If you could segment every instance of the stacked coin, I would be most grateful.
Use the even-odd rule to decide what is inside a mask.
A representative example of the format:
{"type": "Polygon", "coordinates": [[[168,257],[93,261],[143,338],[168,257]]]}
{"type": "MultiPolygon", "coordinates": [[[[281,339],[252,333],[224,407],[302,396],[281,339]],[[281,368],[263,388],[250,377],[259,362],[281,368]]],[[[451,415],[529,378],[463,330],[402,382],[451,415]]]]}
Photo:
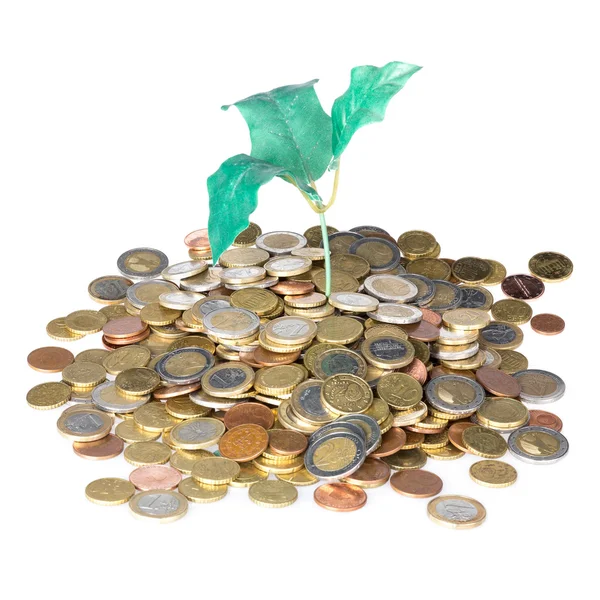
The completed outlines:
{"type": "MultiPolygon", "coordinates": [[[[529,261],[530,274],[510,275],[498,261],[471,257],[443,260],[437,239],[425,231],[408,231],[395,240],[384,228],[363,225],[344,232],[329,228],[332,293],[326,297],[325,252],[320,228],[310,228],[303,235],[288,231],[264,232],[252,223],[213,266],[207,229],[196,230],[184,238],[191,260],[171,264],[160,250],[140,247],[123,253],[116,263],[122,275],[96,278],[89,286],[90,298],[105,305],[99,311],[80,310],[49,323],[47,331],[52,338],[68,342],[101,330],[104,349],[85,350],[75,356],[59,347],[34,349],[27,361],[38,372],[62,372],[62,381],[38,384],[26,395],[29,405],[42,410],[71,404],[58,419],[59,432],[71,441],[76,455],[97,461],[121,454],[134,468],[129,481],[110,477],[90,483],[85,496],[100,504],[129,503],[134,516],[170,522],[186,514],[188,502],[203,503],[224,499],[229,488],[249,487],[249,499],[260,506],[285,507],[297,500],[297,487],[325,481],[314,493],[315,503],[329,510],[348,511],[366,506],[366,490],[387,483],[402,496],[426,498],[441,493],[442,479],[422,469],[428,460],[455,460],[467,454],[483,459],[471,465],[470,478],[481,486],[502,487],[516,482],[516,469],[499,460],[507,451],[520,460],[548,464],[562,458],[569,449],[559,417],[543,410],[528,410],[527,405],[555,402],[565,394],[564,380],[549,371],[528,369],[528,359],[516,350],[524,340],[522,327],[533,317],[529,301],[544,293],[545,283],[567,279],[573,270],[570,260],[560,253],[542,252],[529,261]],[[488,287],[500,284],[508,298],[495,302],[488,287]]],[[[437,496],[427,510],[434,522],[458,529],[482,524],[486,511],[475,499],[459,496],[437,496]]],[[[551,335],[564,330],[564,321],[553,315],[539,315],[534,331],[551,335]]]]}

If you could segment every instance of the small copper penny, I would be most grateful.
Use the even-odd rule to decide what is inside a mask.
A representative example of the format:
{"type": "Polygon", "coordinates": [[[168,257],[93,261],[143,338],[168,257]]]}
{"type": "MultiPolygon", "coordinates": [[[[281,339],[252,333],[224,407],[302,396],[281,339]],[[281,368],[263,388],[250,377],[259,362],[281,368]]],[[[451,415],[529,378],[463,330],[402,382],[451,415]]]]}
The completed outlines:
{"type": "Polygon", "coordinates": [[[368,488],[378,487],[385,484],[390,477],[391,470],[388,464],[369,455],[365,460],[361,467],[351,475],[344,478],[344,482],[368,488]]]}
{"type": "Polygon", "coordinates": [[[446,429],[446,425],[442,426],[438,428],[425,428],[419,427],[418,424],[405,426],[405,430],[415,433],[420,433],[425,435],[442,433],[446,429]]]}
{"type": "Polygon", "coordinates": [[[407,440],[406,432],[402,428],[393,427],[382,436],[382,443],[376,450],[371,453],[371,457],[380,458],[393,454],[402,448],[405,444],[407,440]]]}
{"type": "Polygon", "coordinates": [[[414,470],[397,471],[390,479],[390,483],[393,490],[403,495],[416,498],[426,498],[437,495],[441,492],[443,485],[441,478],[431,472],[419,469],[414,470]]]}
{"type": "Polygon", "coordinates": [[[129,477],[130,482],[139,490],[143,491],[152,490],[173,490],[178,486],[182,479],[181,472],[172,467],[163,465],[151,465],[139,467],[132,471],[129,477]]]}
{"type": "Polygon", "coordinates": [[[463,432],[467,429],[471,427],[476,426],[476,424],[471,422],[459,422],[457,423],[453,423],[448,429],[448,438],[450,443],[460,450],[464,452],[468,452],[468,451],[464,444],[463,439],[463,432]]]}
{"type": "Polygon", "coordinates": [[[253,402],[248,402],[234,406],[228,410],[224,418],[224,423],[228,430],[236,426],[248,424],[255,424],[260,426],[267,430],[273,426],[274,420],[274,416],[271,410],[265,406],[261,404],[253,402]]]}
{"type": "Polygon", "coordinates": [[[238,462],[248,462],[259,456],[266,450],[269,443],[269,437],[267,431],[259,425],[251,424],[244,424],[229,429],[220,439],[218,443],[219,451],[222,456],[238,462]]]}
{"type": "Polygon", "coordinates": [[[109,338],[127,338],[137,336],[144,332],[148,329],[148,325],[142,321],[138,316],[128,316],[115,319],[109,321],[103,326],[103,334],[109,338]]]}
{"type": "Polygon", "coordinates": [[[231,290],[224,287],[221,287],[214,290],[212,290],[208,292],[208,296],[231,296],[231,295],[234,291],[235,290],[231,290]]]}
{"type": "Polygon", "coordinates": [[[240,363],[241,362],[255,368],[261,368],[265,365],[259,363],[255,360],[254,355],[256,348],[248,351],[243,351],[239,352],[240,363]]]}
{"type": "Polygon", "coordinates": [[[281,295],[303,295],[314,291],[315,287],[313,283],[305,281],[293,281],[280,281],[269,289],[275,293],[281,295]]]}
{"type": "Polygon", "coordinates": [[[442,316],[439,314],[431,310],[424,307],[419,307],[422,313],[422,320],[426,321],[431,324],[437,327],[440,327],[442,323],[442,316]]]}
{"type": "Polygon", "coordinates": [[[187,235],[184,239],[184,244],[190,248],[202,250],[206,250],[210,249],[210,245],[208,233],[208,229],[204,228],[192,232],[187,235]]]}
{"type": "Polygon", "coordinates": [[[280,353],[272,352],[261,347],[257,347],[254,352],[254,360],[262,366],[273,366],[291,364],[297,360],[300,355],[300,351],[289,353],[280,353]]]}
{"type": "Polygon", "coordinates": [[[60,372],[66,367],[74,362],[74,355],[69,351],[59,347],[42,347],[31,352],[27,357],[27,361],[30,367],[35,370],[46,373],[53,373],[60,372]]]}
{"type": "Polygon", "coordinates": [[[543,282],[535,276],[522,274],[508,276],[501,282],[501,288],[504,294],[515,299],[526,300],[532,300],[540,297],[545,292],[545,286],[543,282]]]}
{"type": "Polygon", "coordinates": [[[401,326],[410,338],[424,342],[431,342],[438,339],[440,331],[438,327],[424,320],[423,320],[418,323],[413,325],[403,325],[401,326]]]}
{"type": "Polygon", "coordinates": [[[278,454],[287,456],[300,454],[306,450],[308,443],[307,437],[298,432],[284,429],[273,429],[268,432],[269,436],[269,447],[278,454]]]}
{"type": "Polygon", "coordinates": [[[161,399],[167,399],[188,394],[198,390],[201,388],[201,382],[184,385],[164,385],[153,392],[154,398],[161,399]]]}
{"type": "Polygon", "coordinates": [[[530,322],[531,328],[536,332],[543,335],[556,335],[562,332],[565,327],[565,321],[560,317],[556,315],[547,313],[543,313],[534,316],[530,322]]]}
{"type": "Polygon", "coordinates": [[[89,442],[73,442],[73,451],[79,456],[91,460],[103,460],[113,458],[117,456],[123,451],[124,445],[123,440],[112,434],[110,434],[105,437],[95,441],[89,442]]]}
{"type": "Polygon", "coordinates": [[[418,381],[422,386],[426,382],[428,373],[425,365],[419,358],[415,358],[410,364],[402,368],[398,371],[409,375],[418,381]]]}
{"type": "Polygon", "coordinates": [[[521,387],[517,379],[505,372],[492,367],[481,367],[476,372],[476,379],[487,391],[496,396],[517,398],[521,391],[521,387]]]}
{"type": "Polygon", "coordinates": [[[319,486],[314,493],[314,500],[320,506],[329,510],[340,512],[348,512],[360,509],[366,504],[367,499],[367,495],[363,489],[355,485],[344,483],[329,483],[319,486]]]}
{"type": "Polygon", "coordinates": [[[430,379],[434,379],[443,375],[457,375],[469,378],[474,380],[476,378],[474,372],[470,370],[459,370],[451,369],[441,365],[433,367],[429,375],[430,379]]]}
{"type": "Polygon", "coordinates": [[[151,332],[150,329],[146,329],[146,330],[139,334],[135,336],[126,337],[122,338],[115,338],[108,336],[103,336],[103,338],[107,343],[118,347],[133,344],[144,340],[149,337],[151,332]]]}
{"type": "Polygon", "coordinates": [[[530,418],[528,426],[542,426],[560,432],[563,426],[562,420],[556,414],[541,410],[530,410],[529,413],[530,418]]]}

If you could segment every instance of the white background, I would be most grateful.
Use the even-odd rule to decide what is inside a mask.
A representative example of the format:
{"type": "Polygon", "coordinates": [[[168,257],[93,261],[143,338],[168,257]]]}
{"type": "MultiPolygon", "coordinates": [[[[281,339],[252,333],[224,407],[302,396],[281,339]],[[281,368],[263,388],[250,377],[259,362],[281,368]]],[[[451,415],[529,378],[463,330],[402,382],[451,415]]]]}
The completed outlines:
{"type": "MultiPolygon", "coordinates": [[[[597,563],[598,436],[596,351],[598,151],[598,35],[592,2],[294,2],[26,2],[3,2],[0,12],[0,117],[3,281],[2,298],[4,391],[2,540],[9,555],[4,585],[17,597],[57,591],[65,598],[125,597],[149,592],[203,598],[221,596],[319,597],[326,592],[346,597],[503,596],[528,592],[554,598],[592,581],[597,563]],[[187,518],[161,527],[132,519],[126,506],[105,509],[89,503],[82,492],[89,481],[104,476],[127,476],[130,469],[123,458],[97,463],[80,460],[54,428],[60,411],[35,412],[25,404],[25,392],[36,383],[59,378],[30,371],[24,358],[33,348],[54,343],[45,336],[45,323],[79,308],[96,308],[85,291],[92,278],[116,272],[116,259],[122,251],[142,244],[160,248],[175,262],[186,259],[183,235],[207,223],[206,178],[230,155],[251,150],[246,127],[237,111],[222,112],[219,106],[277,86],[320,78],[317,90],[326,111],[346,88],[353,65],[382,65],[392,59],[425,66],[390,103],[385,122],[360,130],[344,155],[338,201],[326,218],[341,230],[364,223],[383,226],[394,236],[414,227],[435,233],[447,258],[473,254],[502,261],[511,273],[525,271],[529,257],[541,250],[559,250],[574,259],[575,275],[565,283],[547,286],[546,295],[533,305],[535,312],[556,312],[567,320],[566,333],[550,339],[536,335],[527,324],[522,348],[532,367],[554,370],[567,381],[567,395],[550,409],[562,418],[571,449],[567,459],[552,467],[538,467],[514,462],[520,478],[512,488],[496,490],[476,486],[467,475],[474,456],[448,463],[430,460],[427,467],[444,478],[444,492],[471,495],[489,510],[485,526],[471,531],[446,531],[427,520],[425,500],[408,500],[386,487],[369,492],[368,506],[353,514],[333,514],[313,504],[311,487],[300,489],[300,502],[286,510],[268,511],[249,502],[246,490],[233,489],[222,503],[191,506],[187,518]]],[[[302,232],[317,219],[290,185],[277,181],[262,189],[254,219],[266,231],[278,228],[302,232]]],[[[101,345],[99,335],[67,345],[74,352],[101,345]]]]}

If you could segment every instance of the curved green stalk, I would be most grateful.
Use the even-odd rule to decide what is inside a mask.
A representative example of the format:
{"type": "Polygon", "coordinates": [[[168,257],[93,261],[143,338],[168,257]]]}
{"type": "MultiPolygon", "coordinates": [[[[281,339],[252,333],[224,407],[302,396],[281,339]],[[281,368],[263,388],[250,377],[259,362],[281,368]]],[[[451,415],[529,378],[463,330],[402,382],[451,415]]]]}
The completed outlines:
{"type": "Polygon", "coordinates": [[[330,253],[327,227],[325,217],[325,213],[321,212],[319,215],[321,227],[325,257],[326,286],[325,291],[325,295],[329,298],[331,291],[331,268],[330,253]]]}

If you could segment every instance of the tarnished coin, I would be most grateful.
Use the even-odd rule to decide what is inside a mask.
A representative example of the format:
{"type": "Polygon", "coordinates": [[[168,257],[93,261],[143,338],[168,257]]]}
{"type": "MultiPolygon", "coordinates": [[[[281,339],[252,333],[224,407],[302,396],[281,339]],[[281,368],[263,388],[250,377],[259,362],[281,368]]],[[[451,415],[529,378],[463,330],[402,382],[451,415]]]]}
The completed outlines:
{"type": "Polygon", "coordinates": [[[483,287],[471,286],[466,286],[462,288],[462,300],[459,308],[465,308],[478,309],[488,311],[494,302],[492,294],[483,287]]]}
{"type": "Polygon", "coordinates": [[[452,414],[461,415],[468,415],[476,411],[483,402],[485,398],[485,392],[480,384],[466,377],[451,375],[443,375],[430,381],[425,388],[425,392],[427,399],[431,406],[440,411],[452,414]]]}
{"type": "Polygon", "coordinates": [[[361,345],[361,352],[366,360],[371,364],[382,369],[396,369],[401,368],[411,363],[415,355],[414,348],[411,343],[399,337],[391,335],[379,335],[365,340],[361,345]]]}
{"type": "Polygon", "coordinates": [[[502,281],[501,288],[504,294],[510,297],[521,300],[532,300],[540,297],[544,293],[545,289],[544,283],[536,277],[529,275],[519,274],[508,276],[502,281]]]}
{"type": "Polygon", "coordinates": [[[135,495],[129,502],[129,506],[131,511],[134,516],[141,519],[158,521],[163,522],[172,522],[181,518],[186,514],[188,507],[188,501],[181,493],[169,490],[148,490],[135,495]]]}
{"type": "Polygon", "coordinates": [[[495,260],[489,259],[485,260],[490,264],[491,268],[491,272],[482,285],[488,286],[492,286],[500,284],[503,281],[507,274],[507,271],[503,264],[495,260]]]}
{"type": "Polygon", "coordinates": [[[43,347],[30,352],[27,358],[27,364],[33,369],[45,373],[55,373],[60,372],[69,365],[74,362],[74,355],[69,351],[59,347],[43,347]]]}
{"type": "Polygon", "coordinates": [[[348,253],[360,256],[369,262],[371,268],[371,272],[375,273],[388,271],[393,269],[400,264],[400,250],[396,244],[384,238],[370,236],[354,241],[348,249],[348,253]]]}
{"type": "Polygon", "coordinates": [[[91,482],[86,486],[85,493],[87,499],[96,504],[107,506],[119,505],[128,502],[131,497],[135,494],[135,488],[129,481],[118,478],[103,478],[91,482]]]}
{"type": "Polygon", "coordinates": [[[494,460],[482,460],[471,465],[469,472],[471,479],[477,483],[486,487],[500,488],[509,486],[515,483],[517,479],[517,470],[511,465],[502,461],[494,460]]]}
{"type": "Polygon", "coordinates": [[[121,302],[125,299],[127,290],[134,282],[124,277],[116,276],[103,276],[92,281],[88,287],[88,293],[93,300],[102,304],[117,304],[121,302]]]}
{"type": "Polygon", "coordinates": [[[225,427],[222,422],[217,419],[205,417],[199,418],[188,419],[176,425],[171,429],[170,434],[171,439],[177,448],[188,450],[197,450],[207,448],[217,443],[225,431],[225,427]]]}
{"type": "Polygon", "coordinates": [[[427,306],[430,310],[441,313],[457,308],[461,305],[463,296],[463,289],[454,284],[444,280],[437,279],[433,281],[435,288],[435,292],[433,297],[427,306]]]}
{"type": "Polygon", "coordinates": [[[464,496],[450,495],[445,496],[439,496],[430,501],[427,508],[430,519],[436,523],[443,526],[456,529],[470,529],[481,525],[484,521],[486,517],[486,511],[482,504],[476,500],[464,496]]]}
{"type": "Polygon", "coordinates": [[[280,480],[264,480],[253,484],[249,489],[249,497],[251,501],[260,506],[270,508],[281,508],[289,506],[295,502],[298,497],[298,493],[293,484],[280,480]]]}
{"type": "Polygon", "coordinates": [[[526,426],[515,431],[509,436],[508,443],[508,448],[512,455],[521,460],[534,464],[553,464],[562,458],[567,454],[569,447],[568,441],[562,433],[545,427],[535,426],[526,426]]]}
{"type": "Polygon", "coordinates": [[[436,288],[434,282],[429,278],[419,274],[413,273],[408,273],[401,276],[404,280],[414,284],[418,290],[417,296],[410,301],[420,307],[427,305],[434,297],[436,288]]]}
{"type": "Polygon", "coordinates": [[[465,257],[455,261],[452,266],[452,273],[456,279],[466,284],[473,285],[483,283],[492,272],[492,267],[487,261],[479,258],[471,257],[465,257]]]}
{"type": "Polygon", "coordinates": [[[433,473],[419,469],[413,470],[403,470],[396,473],[390,478],[390,483],[393,490],[403,495],[416,498],[426,498],[437,495],[441,492],[443,485],[442,479],[433,473]]]}
{"type": "Polygon", "coordinates": [[[319,486],[314,493],[314,499],[317,504],[322,507],[337,512],[350,512],[361,508],[367,503],[367,495],[361,487],[347,483],[329,483],[319,486]]]}
{"type": "Polygon", "coordinates": [[[157,372],[146,367],[137,367],[130,369],[124,370],[116,376],[114,384],[116,388],[120,393],[135,396],[145,396],[149,394],[160,385],[160,378],[157,372]]]}
{"type": "Polygon", "coordinates": [[[365,444],[363,439],[347,431],[341,432],[332,432],[315,441],[310,443],[304,457],[305,467],[311,474],[321,479],[336,479],[350,475],[362,465],[366,457],[365,444]]]}
{"type": "Polygon", "coordinates": [[[563,380],[558,376],[548,371],[536,369],[529,369],[514,373],[513,377],[517,380],[521,388],[519,397],[522,401],[535,404],[541,404],[550,403],[562,398],[566,390],[566,386],[563,380]]]}
{"type": "Polygon", "coordinates": [[[125,252],[118,258],[117,267],[123,276],[136,280],[145,279],[149,279],[160,276],[162,272],[168,265],[168,258],[164,253],[158,250],[150,248],[136,248],[125,252]]]}
{"type": "Polygon", "coordinates": [[[529,269],[532,274],[543,281],[550,282],[556,282],[565,280],[573,273],[573,263],[569,258],[562,254],[555,252],[542,252],[533,256],[529,262],[529,269]]]}

